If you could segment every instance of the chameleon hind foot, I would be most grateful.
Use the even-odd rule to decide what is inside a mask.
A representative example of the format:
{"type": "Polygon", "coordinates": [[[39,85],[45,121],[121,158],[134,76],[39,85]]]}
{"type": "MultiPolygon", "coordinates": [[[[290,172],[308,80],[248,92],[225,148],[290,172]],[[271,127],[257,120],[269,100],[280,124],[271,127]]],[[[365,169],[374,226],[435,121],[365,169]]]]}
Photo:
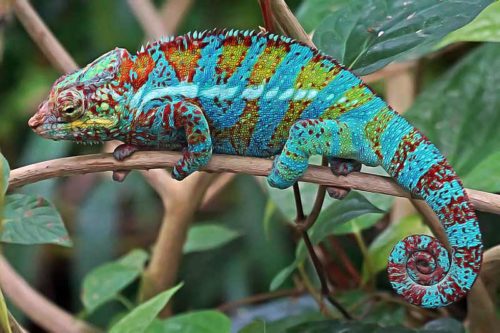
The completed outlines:
{"type": "MultiPolygon", "coordinates": [[[[345,176],[352,172],[361,170],[361,163],[355,160],[350,159],[336,158],[329,159],[330,168],[333,174],[339,176],[345,176]]],[[[332,198],[341,200],[347,196],[351,190],[349,188],[337,187],[327,187],[327,192],[332,198]]]]}
{"type": "Polygon", "coordinates": [[[335,156],[334,152],[332,148],[338,146],[339,139],[344,131],[340,128],[345,126],[335,120],[306,119],[297,121],[290,129],[289,136],[281,153],[275,158],[273,167],[267,179],[270,186],[280,188],[286,188],[291,186],[303,175],[307,168],[309,157],[313,155],[321,155],[329,157],[335,156]]]}
{"type": "MultiPolygon", "coordinates": [[[[131,144],[124,143],[117,146],[113,152],[113,156],[116,160],[121,161],[125,160],[126,158],[131,156],[134,152],[138,151],[140,149],[136,146],[131,144]]],[[[114,171],[113,172],[112,179],[115,181],[119,182],[123,182],[126,178],[130,172],[130,170],[116,170],[114,171]]]]}

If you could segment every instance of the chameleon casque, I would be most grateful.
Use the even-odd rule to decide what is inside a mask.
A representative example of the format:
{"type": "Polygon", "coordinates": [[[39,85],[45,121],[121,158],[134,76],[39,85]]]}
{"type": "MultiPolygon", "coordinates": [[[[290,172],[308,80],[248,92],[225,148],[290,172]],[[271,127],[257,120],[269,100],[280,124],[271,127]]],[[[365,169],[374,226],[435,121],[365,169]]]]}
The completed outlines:
{"type": "Polygon", "coordinates": [[[409,236],[395,246],[389,258],[388,272],[393,288],[410,303],[429,308],[445,306],[462,298],[472,286],[479,271],[482,259],[482,244],[477,218],[459,179],[442,154],[416,129],[378,97],[354,74],[327,55],[289,38],[264,32],[215,30],[207,32],[195,32],[154,42],[133,55],[126,50],[118,48],[105,54],[84,68],[60,78],[53,85],[48,99],[28,122],[37,134],[50,139],[94,143],[115,139],[125,142],[114,151],[115,159],[124,159],[137,150],[183,150],[183,156],[173,168],[172,176],[179,181],[208,163],[213,153],[263,157],[275,156],[273,168],[267,179],[271,186],[281,188],[291,187],[307,169],[309,156],[317,154],[328,158],[333,172],[342,175],[361,168],[361,163],[370,166],[382,166],[402,187],[425,200],[438,216],[448,237],[452,250],[451,254],[434,238],[424,235],[409,236]]]}

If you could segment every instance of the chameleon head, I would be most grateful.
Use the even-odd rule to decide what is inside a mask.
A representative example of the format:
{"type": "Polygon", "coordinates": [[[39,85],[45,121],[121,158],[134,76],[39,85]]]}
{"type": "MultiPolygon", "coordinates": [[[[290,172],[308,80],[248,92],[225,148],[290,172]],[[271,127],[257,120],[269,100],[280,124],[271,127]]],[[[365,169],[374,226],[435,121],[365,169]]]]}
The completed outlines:
{"type": "Polygon", "coordinates": [[[71,140],[86,143],[102,142],[103,141],[113,139],[113,134],[119,130],[121,101],[126,90],[120,80],[122,59],[129,56],[128,51],[118,48],[105,54],[84,68],[61,77],[53,84],[48,98],[39,105],[38,110],[27,123],[38,135],[55,140],[71,140]]]}

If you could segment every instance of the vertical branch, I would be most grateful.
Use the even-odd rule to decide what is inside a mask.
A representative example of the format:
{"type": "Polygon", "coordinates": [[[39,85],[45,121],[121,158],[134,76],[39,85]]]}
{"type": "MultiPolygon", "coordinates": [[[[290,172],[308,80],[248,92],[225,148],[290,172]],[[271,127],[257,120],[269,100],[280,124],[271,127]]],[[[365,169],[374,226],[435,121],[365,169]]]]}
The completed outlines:
{"type": "Polygon", "coordinates": [[[27,0],[15,0],[13,3],[13,7],[16,15],[26,30],[54,67],[56,67],[59,71],[67,73],[76,70],[78,67],[76,63],[54,36],[31,6],[27,0]]]}
{"type": "Polygon", "coordinates": [[[178,28],[187,14],[194,2],[194,0],[167,0],[165,4],[160,9],[160,13],[165,29],[164,33],[167,35],[172,35],[176,33],[178,28]]]}

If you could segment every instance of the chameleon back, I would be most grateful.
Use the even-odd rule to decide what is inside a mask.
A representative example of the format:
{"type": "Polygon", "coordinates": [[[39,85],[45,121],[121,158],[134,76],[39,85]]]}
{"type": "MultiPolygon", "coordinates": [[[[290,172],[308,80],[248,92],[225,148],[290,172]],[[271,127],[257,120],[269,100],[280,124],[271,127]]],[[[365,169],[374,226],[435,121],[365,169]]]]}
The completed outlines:
{"type": "MultiPolygon", "coordinates": [[[[170,93],[179,94],[194,100],[204,112],[209,122],[214,143],[214,152],[219,153],[266,157],[278,154],[285,143],[292,125],[299,119],[332,119],[356,110],[366,112],[385,106],[382,100],[374,95],[369,88],[364,85],[361,80],[330,57],[303,44],[286,37],[261,32],[245,31],[221,31],[194,33],[155,43],[136,55],[143,63],[156,63],[147,82],[142,83],[141,90],[150,91],[162,86],[170,93]]],[[[147,107],[148,98],[153,101],[155,95],[143,94],[139,93],[142,107],[147,107]]]]}

